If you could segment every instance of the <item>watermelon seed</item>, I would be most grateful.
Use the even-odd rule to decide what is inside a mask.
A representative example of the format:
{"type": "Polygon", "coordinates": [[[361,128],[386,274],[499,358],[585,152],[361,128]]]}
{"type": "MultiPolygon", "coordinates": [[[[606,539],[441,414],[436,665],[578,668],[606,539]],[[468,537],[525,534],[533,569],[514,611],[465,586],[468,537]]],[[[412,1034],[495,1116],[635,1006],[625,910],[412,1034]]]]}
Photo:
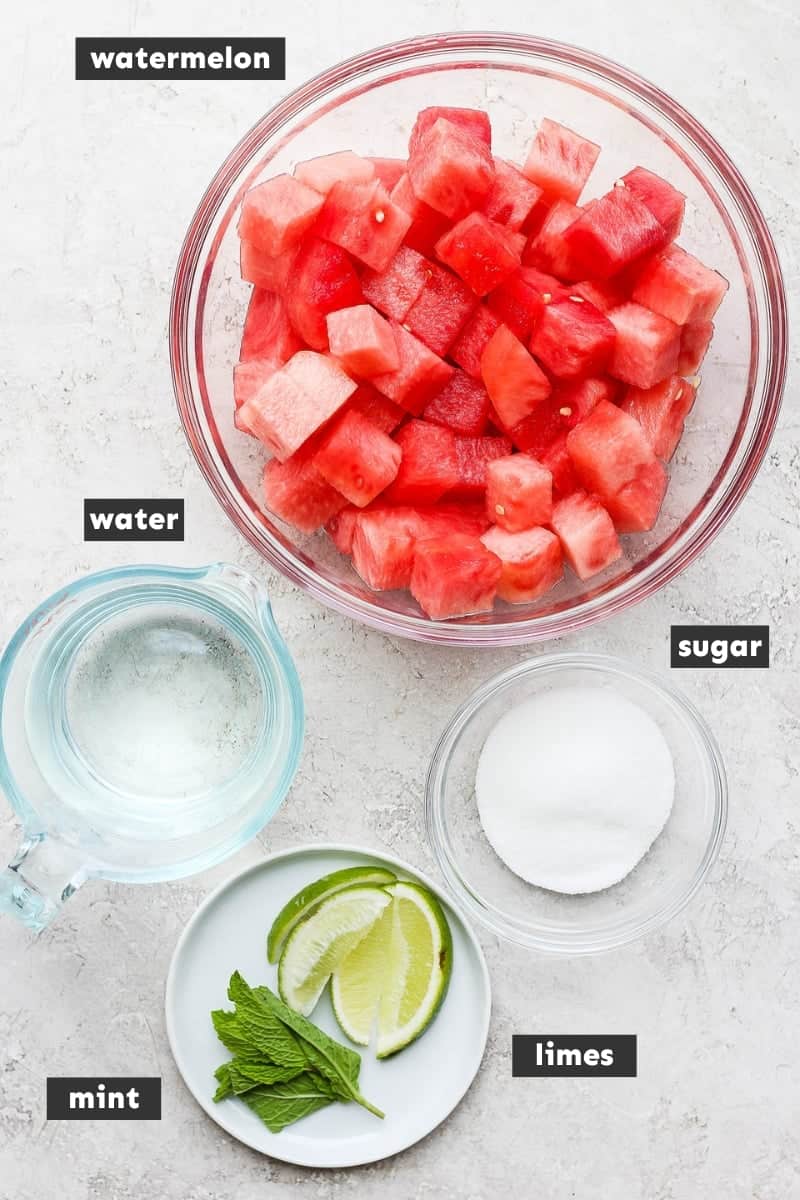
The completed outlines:
{"type": "Polygon", "coordinates": [[[585,301],[581,296],[573,295],[568,298],[572,301],[576,303],[582,303],[585,301]]]}
{"type": "Polygon", "coordinates": [[[571,407],[566,406],[559,409],[559,413],[564,417],[568,417],[572,415],[572,411],[571,407]]]}
{"type": "Polygon", "coordinates": [[[374,215],[374,218],[377,223],[382,223],[385,219],[385,212],[381,209],[377,209],[374,215]]]}
{"type": "Polygon", "coordinates": [[[542,294],[542,298],[545,304],[549,304],[552,299],[552,294],[548,292],[542,294]]]}
{"type": "Polygon", "coordinates": [[[701,381],[701,377],[698,375],[694,375],[696,376],[689,377],[687,381],[690,385],[696,389],[699,385],[701,381]]]}
{"type": "Polygon", "coordinates": [[[500,516],[505,516],[505,510],[504,505],[498,504],[495,507],[496,513],[500,516]]]}
{"type": "Polygon", "coordinates": [[[623,179],[619,179],[614,182],[614,187],[619,188],[625,188],[626,184],[623,179]]]}

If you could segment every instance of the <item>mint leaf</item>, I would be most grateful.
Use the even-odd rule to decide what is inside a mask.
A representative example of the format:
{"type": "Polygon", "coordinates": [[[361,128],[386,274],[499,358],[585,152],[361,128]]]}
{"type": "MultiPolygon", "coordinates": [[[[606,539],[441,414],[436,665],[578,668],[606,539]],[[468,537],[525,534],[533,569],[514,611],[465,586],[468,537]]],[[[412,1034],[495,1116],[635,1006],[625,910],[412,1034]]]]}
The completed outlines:
{"type": "Polygon", "coordinates": [[[228,1065],[230,1081],[234,1092],[238,1094],[249,1089],[258,1084],[268,1085],[289,1080],[302,1073],[293,1067],[278,1066],[263,1059],[256,1059],[235,1057],[228,1065]]]}
{"type": "Polygon", "coordinates": [[[325,1089],[325,1082],[311,1073],[304,1073],[289,1081],[269,1086],[259,1086],[243,1095],[242,1099],[273,1133],[277,1133],[287,1126],[332,1103],[334,1098],[329,1089],[325,1089]]]}
{"type": "MultiPolygon", "coordinates": [[[[294,1068],[299,1072],[308,1064],[301,1043],[260,994],[265,989],[251,989],[237,971],[231,978],[228,991],[229,998],[236,1004],[235,1021],[235,1037],[249,1047],[251,1052],[256,1050],[276,1065],[294,1068]]],[[[233,1048],[235,1053],[243,1049],[241,1044],[233,1048]]]]}

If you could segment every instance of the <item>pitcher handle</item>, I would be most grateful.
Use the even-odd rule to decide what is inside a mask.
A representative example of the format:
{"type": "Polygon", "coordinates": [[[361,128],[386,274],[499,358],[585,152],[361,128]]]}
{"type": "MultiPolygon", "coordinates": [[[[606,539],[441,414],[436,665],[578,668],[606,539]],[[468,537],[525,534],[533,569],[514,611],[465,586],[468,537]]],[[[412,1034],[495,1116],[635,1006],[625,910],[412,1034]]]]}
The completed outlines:
{"type": "Polygon", "coordinates": [[[0,873],[0,913],[15,916],[29,929],[39,932],[51,922],[63,904],[86,879],[86,868],[71,847],[43,834],[26,836],[8,867],[0,873]]]}

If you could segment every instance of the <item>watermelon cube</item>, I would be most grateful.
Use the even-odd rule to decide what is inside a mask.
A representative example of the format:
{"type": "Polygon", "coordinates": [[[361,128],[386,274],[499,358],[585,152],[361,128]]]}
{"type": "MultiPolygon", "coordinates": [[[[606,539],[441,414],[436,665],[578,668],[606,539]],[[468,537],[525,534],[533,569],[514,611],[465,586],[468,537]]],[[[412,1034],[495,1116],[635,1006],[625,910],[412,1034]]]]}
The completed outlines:
{"type": "Polygon", "coordinates": [[[391,201],[404,210],[412,220],[403,241],[406,245],[427,256],[432,254],[436,243],[448,227],[448,219],[416,196],[407,173],[402,175],[391,191],[391,201]]]}
{"type": "Polygon", "coordinates": [[[415,520],[414,527],[416,540],[420,541],[452,534],[467,534],[480,537],[489,527],[490,523],[486,517],[484,504],[470,499],[459,498],[453,501],[443,501],[430,508],[415,508],[415,520]]]}
{"type": "Polygon", "coordinates": [[[607,313],[611,309],[617,307],[626,301],[627,296],[623,290],[616,282],[584,280],[579,282],[572,283],[567,290],[571,297],[578,296],[592,304],[603,313],[607,313]]]}
{"type": "Polygon", "coordinates": [[[562,294],[562,285],[556,278],[532,267],[521,267],[487,297],[487,303],[494,314],[522,341],[526,344],[545,307],[553,298],[562,294]]]}
{"type": "Polygon", "coordinates": [[[567,449],[567,434],[563,433],[559,435],[541,455],[540,462],[551,472],[553,483],[553,489],[554,499],[563,498],[581,490],[581,485],[570,456],[567,449]]]}
{"type": "Polygon", "coordinates": [[[332,416],[337,412],[356,389],[356,385],[332,359],[311,351],[299,351],[279,370],[271,375],[255,395],[239,409],[241,418],[253,433],[281,461],[288,459],[332,416]]]}
{"type": "Polygon", "coordinates": [[[292,325],[306,344],[316,350],[328,349],[326,318],[329,312],[357,305],[363,301],[360,283],[349,257],[344,250],[316,237],[309,237],[300,248],[292,268],[291,287],[287,289],[287,308],[292,325]]]}
{"type": "Polygon", "coordinates": [[[534,459],[522,454],[514,454],[494,460],[488,466],[486,476],[486,492],[487,514],[492,521],[508,532],[515,533],[545,524],[549,521],[552,513],[552,476],[549,470],[534,459]]]}
{"type": "Polygon", "coordinates": [[[502,321],[483,305],[479,305],[464,328],[450,348],[449,357],[475,379],[481,379],[481,359],[487,344],[502,321]]]}
{"type": "Polygon", "coordinates": [[[252,358],[271,358],[281,365],[302,347],[302,343],[293,330],[284,301],[279,295],[256,288],[252,293],[246,314],[240,350],[240,360],[245,361],[252,358]]]}
{"type": "Polygon", "coordinates": [[[361,282],[364,297],[383,314],[401,323],[428,280],[431,264],[420,253],[406,246],[401,247],[383,272],[363,271],[361,282]]]}
{"type": "Polygon", "coordinates": [[[402,505],[419,505],[432,504],[458,484],[459,478],[455,436],[447,429],[418,420],[412,420],[396,433],[395,442],[402,452],[399,469],[393,482],[384,495],[386,503],[402,505]]]}
{"type": "Polygon", "coordinates": [[[361,376],[370,376],[396,370],[400,363],[393,331],[387,320],[370,305],[366,304],[338,310],[328,314],[326,320],[330,351],[337,358],[348,373],[361,376]]]}
{"type": "Polygon", "coordinates": [[[416,515],[413,510],[402,508],[378,508],[361,512],[356,519],[352,540],[352,558],[355,569],[363,581],[373,590],[392,590],[406,588],[410,585],[414,556],[416,515]]]}
{"type": "Polygon", "coordinates": [[[484,296],[498,286],[519,267],[519,257],[504,227],[489,220],[481,213],[473,212],[454,225],[436,244],[435,251],[437,257],[459,275],[477,296],[484,296]]]}
{"type": "Polygon", "coordinates": [[[554,391],[547,403],[552,403],[558,410],[564,429],[568,431],[581,421],[603,400],[614,403],[616,401],[620,385],[606,376],[598,378],[589,378],[561,383],[554,391]]]}
{"type": "Polygon", "coordinates": [[[496,594],[499,598],[513,604],[531,602],[552,589],[563,577],[563,566],[561,545],[556,535],[544,528],[533,528],[513,533],[494,525],[480,538],[486,547],[501,560],[502,568],[496,594]]]}
{"type": "Polygon", "coordinates": [[[631,415],[639,422],[649,443],[657,457],[665,461],[671,458],[683,433],[684,421],[694,402],[696,388],[676,374],[649,389],[629,388],[620,405],[622,411],[631,415]]]}
{"type": "Polygon", "coordinates": [[[564,200],[575,204],[600,154],[600,146],[582,137],[570,129],[545,117],[540,124],[523,168],[524,175],[542,190],[548,201],[564,200]]]}
{"type": "Polygon", "coordinates": [[[584,272],[577,265],[564,235],[587,210],[578,207],[565,200],[559,200],[551,208],[537,233],[531,237],[523,256],[523,265],[532,266],[556,276],[563,280],[579,279],[584,272]]]}
{"type": "Polygon", "coordinates": [[[408,171],[412,187],[417,197],[439,212],[456,221],[482,204],[490,191],[494,177],[494,166],[491,154],[486,144],[447,120],[439,118],[420,136],[409,156],[408,171]]]}
{"type": "Polygon", "coordinates": [[[677,367],[678,373],[682,375],[692,375],[698,371],[705,355],[714,332],[714,324],[710,321],[702,321],[688,324],[682,327],[680,349],[677,367]]]}
{"type": "Polygon", "coordinates": [[[428,263],[427,278],[417,298],[408,311],[403,323],[406,329],[417,337],[439,356],[444,356],[472,314],[477,304],[476,298],[467,286],[454,275],[435,264],[428,263]]]}
{"type": "Polygon", "coordinates": [[[463,498],[484,500],[487,483],[487,472],[491,462],[511,454],[512,446],[510,440],[504,436],[481,436],[477,437],[456,437],[456,451],[458,475],[458,482],[451,490],[453,494],[463,498]]]}
{"type": "Polygon", "coordinates": [[[501,325],[492,336],[482,355],[481,366],[483,380],[493,405],[504,427],[509,429],[530,415],[539,403],[549,395],[551,388],[550,382],[522,344],[506,326],[501,325]]]}
{"type": "Polygon", "coordinates": [[[647,206],[626,186],[612,188],[608,193],[585,208],[578,218],[563,232],[563,241],[570,261],[580,278],[607,279],[663,247],[667,239],[665,230],[647,206]]]}
{"type": "Polygon", "coordinates": [[[254,396],[267,381],[283,364],[272,358],[266,357],[245,360],[235,365],[233,372],[234,407],[238,410],[254,396]]]}
{"type": "Polygon", "coordinates": [[[660,176],[638,166],[622,177],[621,182],[643,203],[647,206],[665,230],[667,241],[673,241],[678,235],[682,225],[685,206],[685,196],[660,176]]]}
{"type": "Polygon", "coordinates": [[[241,238],[248,241],[268,255],[277,256],[294,247],[318,217],[324,202],[319,193],[290,175],[282,174],[252,188],[245,195],[237,229],[241,238]]]}
{"type": "Polygon", "coordinates": [[[314,456],[314,465],[321,475],[353,505],[362,508],[376,498],[396,477],[400,465],[401,450],[399,445],[358,412],[346,411],[335,423],[314,456]]]}
{"type": "Polygon", "coordinates": [[[454,369],[435,354],[423,343],[396,322],[392,322],[400,363],[395,371],[373,377],[372,383],[382,393],[414,415],[419,414],[425,406],[446,384],[452,376],[454,369]]]}
{"type": "Polygon", "coordinates": [[[613,404],[602,400],[590,414],[567,435],[567,448],[584,488],[598,496],[621,532],[643,531],[652,528],[657,518],[667,481],[663,466],[656,456],[639,422],[632,416],[613,404]]]}
{"type": "Polygon", "coordinates": [[[424,612],[433,619],[440,620],[487,611],[492,608],[502,570],[500,559],[486,548],[478,537],[452,535],[418,542],[415,550],[410,585],[410,590],[424,612]]]}
{"type": "Polygon", "coordinates": [[[405,174],[407,160],[398,158],[372,157],[368,160],[372,165],[376,176],[390,194],[401,177],[405,174]]]}
{"type": "Polygon", "coordinates": [[[514,165],[501,159],[494,158],[495,174],[494,181],[482,209],[484,215],[490,220],[498,223],[513,231],[520,231],[542,195],[542,190],[535,184],[528,180],[522,172],[514,165]]]}
{"type": "Polygon", "coordinates": [[[361,510],[353,505],[347,505],[332,516],[325,524],[325,530],[340,552],[348,556],[352,555],[352,547],[356,524],[356,520],[361,510]]]}
{"type": "Polygon", "coordinates": [[[447,108],[436,105],[430,108],[422,108],[418,114],[408,141],[408,152],[411,156],[428,130],[440,120],[447,121],[457,129],[484,144],[489,151],[492,147],[492,129],[489,119],[489,114],[478,108],[447,108]]]}
{"type": "Polygon", "coordinates": [[[636,387],[649,388],[677,371],[682,331],[672,321],[636,303],[629,302],[609,311],[607,317],[616,329],[616,338],[609,371],[612,376],[636,387]]]}
{"type": "Polygon", "coordinates": [[[676,245],[670,245],[663,252],[647,262],[638,277],[632,295],[633,300],[658,313],[679,325],[711,321],[728,289],[728,283],[722,276],[676,245]]]}
{"type": "Polygon", "coordinates": [[[603,313],[581,297],[576,295],[557,299],[545,306],[534,331],[530,346],[531,351],[537,359],[556,378],[573,379],[600,374],[605,370],[613,352],[616,335],[615,328],[603,313]]]}
{"type": "Polygon", "coordinates": [[[404,210],[392,202],[386,190],[378,179],[364,183],[338,182],[334,184],[327,196],[316,226],[317,234],[343,249],[374,270],[384,271],[398,250],[412,221],[404,210]]]}
{"type": "Polygon", "coordinates": [[[605,569],[622,556],[622,549],[609,513],[594,496],[578,491],[556,502],[554,506],[550,525],[560,541],[564,556],[574,572],[583,581],[605,569]]]}
{"type": "Polygon", "coordinates": [[[491,405],[485,387],[462,370],[456,370],[446,385],[424,408],[424,420],[450,428],[455,434],[465,437],[478,437],[484,433],[488,424],[491,405]]]}
{"type": "Polygon", "coordinates": [[[356,411],[368,419],[374,425],[385,433],[390,434],[400,425],[407,415],[404,409],[384,396],[369,384],[361,384],[347,403],[347,410],[356,411]]]}
{"type": "Polygon", "coordinates": [[[267,462],[263,476],[263,493],[266,506],[274,514],[303,532],[312,533],[324,525],[347,503],[342,495],[324,480],[306,454],[302,452],[284,462],[274,458],[267,462]]]}
{"type": "Polygon", "coordinates": [[[296,247],[292,247],[281,255],[275,256],[267,255],[248,240],[240,240],[240,271],[242,279],[251,283],[256,287],[274,292],[283,293],[286,287],[296,253],[296,247]]]}
{"type": "Polygon", "coordinates": [[[348,150],[329,154],[299,163],[294,170],[294,177],[321,194],[327,195],[336,183],[341,182],[367,184],[377,175],[373,162],[348,150]]]}

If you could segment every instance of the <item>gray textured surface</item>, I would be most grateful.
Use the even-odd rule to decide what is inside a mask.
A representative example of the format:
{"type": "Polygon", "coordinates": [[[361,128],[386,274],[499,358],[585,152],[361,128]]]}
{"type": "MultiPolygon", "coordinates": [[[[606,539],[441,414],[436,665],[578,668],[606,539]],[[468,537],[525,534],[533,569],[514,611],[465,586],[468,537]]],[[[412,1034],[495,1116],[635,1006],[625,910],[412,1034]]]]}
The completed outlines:
{"type": "MultiPolygon", "coordinates": [[[[663,668],[668,625],[677,619],[771,622],[774,664],[770,672],[682,673],[681,682],[714,727],[728,761],[732,793],[730,829],[720,861],[696,903],[661,934],[614,957],[562,962],[536,960],[486,939],[495,999],[490,1049],[476,1084],[447,1125],[399,1159],[358,1172],[305,1173],[254,1155],[219,1132],[192,1102],[175,1073],[163,1035],[162,988],[169,957],[183,923],[215,881],[260,855],[258,844],[218,871],[180,884],[146,889],[88,886],[37,943],[6,919],[0,925],[0,1193],[16,1200],[129,1200],[146,1194],[171,1200],[354,1195],[465,1200],[535,1190],[553,1200],[791,1199],[800,1195],[797,1140],[799,1000],[797,800],[799,710],[796,681],[800,476],[795,389],[790,386],[782,424],[764,469],[739,513],[704,557],[656,599],[562,645],[606,650],[663,668]],[[510,1034],[533,1029],[639,1032],[639,1080],[511,1082],[510,1034]],[[45,1075],[79,1073],[163,1074],[165,1119],[159,1124],[46,1124],[42,1113],[45,1075]]],[[[779,242],[797,320],[797,191],[798,24],[791,0],[676,0],[665,6],[565,0],[547,9],[508,0],[410,0],[402,5],[208,3],[51,4],[36,0],[6,15],[1,144],[6,182],[0,202],[0,320],[3,330],[0,503],[4,638],[33,603],[66,579],[128,558],[124,546],[85,546],[80,539],[83,495],[185,494],[187,543],[146,557],[192,563],[230,557],[263,572],[222,517],[191,461],[172,406],[165,337],[171,272],[180,239],[205,184],[234,141],[283,91],[282,83],[75,84],[71,59],[74,34],[285,33],[289,39],[289,87],[348,53],[415,32],[448,28],[520,28],[590,46],[656,80],[709,126],[752,182],[779,242]]],[[[279,579],[271,579],[276,613],[298,662],[310,714],[305,756],[290,798],[262,843],[269,848],[342,837],[398,852],[431,869],[421,821],[422,774],[436,734],[456,702],[493,670],[524,657],[522,648],[494,655],[436,650],[385,639],[322,610],[279,579]]],[[[0,849],[9,852],[16,832],[5,808],[0,811],[0,849]]]]}

